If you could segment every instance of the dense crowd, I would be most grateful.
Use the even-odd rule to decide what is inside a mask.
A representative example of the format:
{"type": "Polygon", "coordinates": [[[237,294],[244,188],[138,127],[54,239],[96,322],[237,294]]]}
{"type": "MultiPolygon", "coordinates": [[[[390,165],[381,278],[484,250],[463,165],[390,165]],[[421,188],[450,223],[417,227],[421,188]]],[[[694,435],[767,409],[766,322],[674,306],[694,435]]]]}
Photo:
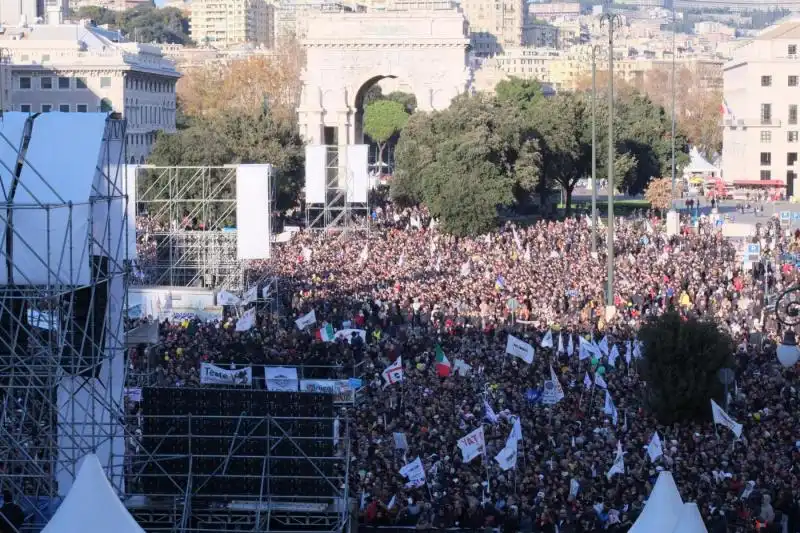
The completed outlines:
{"type": "MultiPolygon", "coordinates": [[[[618,219],[615,234],[615,314],[605,310],[606,256],[603,230],[593,254],[590,223],[584,218],[540,222],[528,227],[505,226],[500,232],[473,238],[455,238],[439,233],[423,211],[376,210],[371,233],[336,236],[298,233],[291,242],[276,248],[271,262],[253,268],[270,268],[281,276],[287,300],[281,314],[261,314],[253,330],[238,333],[232,323],[165,322],[160,325],[161,344],[155,347],[158,384],[199,385],[198,364],[205,361],[222,365],[271,364],[338,364],[343,376],[359,362],[366,375],[360,408],[351,412],[351,493],[359,495],[362,521],[376,525],[406,525],[424,528],[496,526],[505,531],[548,532],[626,531],[641,510],[660,469],[672,471],[685,501],[697,501],[710,532],[753,531],[756,520],[770,531],[800,532],[800,476],[795,465],[800,457],[796,374],[778,365],[773,347],[780,331],[772,313],[763,313],[765,298],[795,283],[797,270],[776,260],[782,252],[795,251],[797,238],[771,222],[758,229],[763,251],[774,259],[745,272],[739,247],[701,219],[698,227],[668,238],[659,219],[645,216],[618,219]],[[711,423],[660,426],[642,409],[643,384],[625,353],[643,320],[672,307],[686,314],[715,318],[736,341],[736,384],[726,409],[745,428],[741,440],[711,423]],[[623,355],[612,366],[607,359],[580,359],[539,345],[548,329],[556,334],[610,336],[623,355]],[[520,418],[523,436],[516,468],[503,472],[492,458],[504,447],[514,417],[520,418]],[[324,320],[338,329],[346,322],[367,332],[366,341],[322,343],[314,333],[324,320]],[[486,431],[486,458],[463,463],[456,441],[482,424],[486,431]],[[565,392],[564,399],[552,407],[532,400],[528,393],[549,378],[552,365],[565,392]],[[604,390],[583,385],[585,375],[602,374],[620,413],[616,424],[603,412],[604,390]],[[538,349],[532,365],[504,353],[509,331],[538,349]],[[408,489],[399,468],[418,457],[423,461],[428,483],[408,489]],[[450,361],[463,361],[462,371],[440,378],[433,363],[438,345],[450,361]],[[404,382],[385,387],[380,372],[402,355],[404,382]],[[652,463],[643,450],[656,430],[664,441],[664,455],[652,463]],[[625,474],[606,478],[618,441],[625,451],[625,474]],[[318,325],[300,332],[293,321],[313,309],[318,325]],[[394,433],[405,433],[408,449],[395,450],[394,433]],[[484,417],[487,403],[499,416],[495,423],[484,417]]],[[[141,354],[132,353],[131,366],[144,365],[141,354]]]]}

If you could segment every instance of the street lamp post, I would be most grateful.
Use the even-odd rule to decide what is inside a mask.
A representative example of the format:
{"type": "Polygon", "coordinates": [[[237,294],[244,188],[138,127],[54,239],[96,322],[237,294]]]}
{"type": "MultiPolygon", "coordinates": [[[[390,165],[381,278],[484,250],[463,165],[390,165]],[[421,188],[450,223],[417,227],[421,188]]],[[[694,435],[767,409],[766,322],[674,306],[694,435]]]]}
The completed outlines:
{"type": "Polygon", "coordinates": [[[614,157],[615,153],[614,144],[614,73],[613,69],[614,51],[613,43],[615,26],[620,23],[619,15],[607,13],[601,17],[601,25],[606,24],[608,28],[609,43],[608,50],[608,74],[609,78],[608,87],[608,105],[609,109],[608,124],[608,152],[607,175],[608,203],[607,244],[607,308],[614,308],[614,177],[614,157]]]}
{"type": "Polygon", "coordinates": [[[592,175],[591,206],[592,211],[591,246],[592,253],[596,255],[597,249],[597,225],[598,221],[597,212],[597,198],[596,151],[596,54],[598,45],[592,45],[592,121],[591,127],[592,143],[592,162],[591,171],[592,175]]]}
{"type": "Polygon", "coordinates": [[[671,196],[673,209],[676,196],[676,161],[675,157],[676,149],[676,57],[676,25],[675,0],[671,0],[672,8],[672,62],[671,97],[672,101],[671,110],[671,169],[672,187],[671,196]]]}

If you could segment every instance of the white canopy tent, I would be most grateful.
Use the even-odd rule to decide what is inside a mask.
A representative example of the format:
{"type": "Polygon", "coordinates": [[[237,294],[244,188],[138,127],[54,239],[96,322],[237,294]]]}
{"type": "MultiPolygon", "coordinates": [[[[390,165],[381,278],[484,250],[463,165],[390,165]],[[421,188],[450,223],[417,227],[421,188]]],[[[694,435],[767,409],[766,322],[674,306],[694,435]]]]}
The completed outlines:
{"type": "Polygon", "coordinates": [[[121,502],[105,474],[96,455],[90,454],[85,457],[73,484],[69,492],[46,527],[42,529],[44,533],[144,533],[143,529],[139,526],[121,502]]]}
{"type": "Polygon", "coordinates": [[[672,532],[673,533],[708,533],[696,503],[685,503],[682,508],[676,525],[672,532]]]}
{"type": "Polygon", "coordinates": [[[628,533],[673,533],[683,507],[683,503],[671,473],[667,471],[662,471],[659,476],[642,512],[628,533]]]}
{"type": "Polygon", "coordinates": [[[688,164],[683,169],[684,177],[698,176],[709,177],[718,177],[720,174],[720,169],[712,164],[700,154],[696,147],[692,147],[689,154],[690,160],[688,164]]]}

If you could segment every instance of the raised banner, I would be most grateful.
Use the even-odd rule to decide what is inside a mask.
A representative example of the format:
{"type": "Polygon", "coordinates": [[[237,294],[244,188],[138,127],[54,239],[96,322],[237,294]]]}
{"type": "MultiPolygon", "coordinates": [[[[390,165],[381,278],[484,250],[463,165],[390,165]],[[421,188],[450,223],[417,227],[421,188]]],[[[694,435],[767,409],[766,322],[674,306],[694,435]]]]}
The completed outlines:
{"type": "Polygon", "coordinates": [[[265,382],[267,390],[275,392],[297,392],[299,384],[297,369],[292,367],[265,367],[265,382]]]}
{"type": "Polygon", "coordinates": [[[300,392],[334,394],[334,403],[353,403],[355,399],[355,391],[351,386],[349,380],[327,380],[316,379],[312,380],[300,380],[300,392]]]}
{"type": "Polygon", "coordinates": [[[201,363],[201,371],[200,380],[202,384],[237,385],[252,385],[252,368],[248,367],[239,369],[225,369],[209,363],[201,363]]]}

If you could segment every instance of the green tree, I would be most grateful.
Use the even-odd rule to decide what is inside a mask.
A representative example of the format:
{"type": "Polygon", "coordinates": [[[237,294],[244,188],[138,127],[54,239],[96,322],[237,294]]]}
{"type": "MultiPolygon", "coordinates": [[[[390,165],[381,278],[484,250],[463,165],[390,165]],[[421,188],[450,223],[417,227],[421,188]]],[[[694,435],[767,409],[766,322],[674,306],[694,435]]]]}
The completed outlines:
{"type": "Polygon", "coordinates": [[[195,118],[189,120],[185,128],[173,134],[159,134],[147,162],[159,166],[215,166],[240,163],[269,163],[274,167],[273,184],[276,194],[276,205],[278,209],[286,209],[296,206],[302,186],[304,166],[304,144],[294,126],[274,119],[267,109],[263,109],[258,113],[232,110],[215,115],[213,119],[195,118]]]}
{"type": "Polygon", "coordinates": [[[143,5],[121,12],[117,18],[116,25],[128,39],[140,42],[154,42],[164,44],[190,44],[188,17],[178,9],[173,7],[157,8],[151,5],[143,5]]]}
{"type": "Polygon", "coordinates": [[[118,14],[104,7],[96,6],[83,6],[75,10],[72,11],[72,18],[82,20],[89,20],[98,25],[109,25],[116,26],[118,14]]]}
{"type": "Polygon", "coordinates": [[[369,104],[364,111],[363,126],[364,133],[370,137],[378,146],[378,164],[381,169],[383,166],[383,153],[388,141],[405,127],[408,121],[409,115],[406,110],[404,105],[394,100],[378,100],[369,104]]]}
{"type": "Polygon", "coordinates": [[[474,235],[491,229],[497,223],[498,207],[514,203],[516,191],[533,189],[538,182],[540,162],[537,139],[520,114],[514,114],[510,108],[498,105],[493,96],[479,95],[457,97],[448,109],[439,112],[413,114],[401,135],[397,146],[395,172],[391,185],[391,195],[395,200],[405,204],[424,203],[439,220],[444,230],[457,235],[474,235]]]}
{"type": "Polygon", "coordinates": [[[528,110],[540,104],[544,101],[544,96],[541,84],[537,80],[523,79],[512,77],[509,79],[500,81],[495,88],[495,92],[498,102],[503,105],[509,105],[528,110]]]}
{"type": "Polygon", "coordinates": [[[710,416],[710,399],[722,401],[723,387],[718,378],[718,370],[732,366],[733,342],[729,336],[720,330],[716,323],[691,317],[684,319],[674,311],[650,320],[640,329],[639,336],[644,345],[643,357],[639,362],[639,370],[647,386],[645,393],[646,404],[662,425],[691,420],[707,420],[710,416]]]}
{"type": "Polygon", "coordinates": [[[416,96],[414,94],[408,93],[401,91],[394,91],[385,96],[385,98],[402,104],[404,108],[408,114],[412,114],[416,110],[417,106],[416,96]]]}

